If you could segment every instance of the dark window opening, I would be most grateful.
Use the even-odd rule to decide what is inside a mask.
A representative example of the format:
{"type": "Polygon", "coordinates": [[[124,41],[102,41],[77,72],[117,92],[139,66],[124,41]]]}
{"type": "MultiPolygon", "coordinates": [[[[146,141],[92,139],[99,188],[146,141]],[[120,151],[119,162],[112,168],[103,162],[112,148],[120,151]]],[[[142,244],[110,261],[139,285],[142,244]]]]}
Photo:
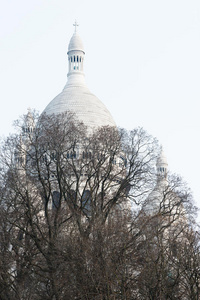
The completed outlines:
{"type": "Polygon", "coordinates": [[[23,235],[23,231],[21,229],[18,233],[18,240],[21,241],[22,240],[24,236],[23,235]]]}
{"type": "Polygon", "coordinates": [[[54,209],[54,210],[59,208],[60,204],[60,193],[58,191],[54,191],[52,197],[52,209],[54,209]]]}
{"type": "Polygon", "coordinates": [[[88,216],[92,215],[91,214],[91,192],[89,190],[85,190],[82,196],[82,201],[81,205],[84,213],[88,216]]]}

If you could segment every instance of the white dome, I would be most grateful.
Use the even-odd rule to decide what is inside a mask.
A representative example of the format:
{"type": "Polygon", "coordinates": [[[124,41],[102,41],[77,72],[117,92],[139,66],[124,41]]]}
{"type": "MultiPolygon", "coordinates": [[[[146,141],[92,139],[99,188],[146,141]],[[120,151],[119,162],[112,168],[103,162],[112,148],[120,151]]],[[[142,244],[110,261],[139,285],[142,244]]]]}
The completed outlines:
{"type": "Polygon", "coordinates": [[[94,95],[90,92],[85,83],[85,79],[83,71],[83,67],[84,57],[85,54],[82,42],[79,36],[76,31],[77,22],[75,24],[75,31],[70,41],[68,49],[68,61],[69,65],[68,80],[66,85],[61,93],[57,96],[48,104],[43,113],[50,114],[58,114],[63,113],[68,111],[74,113],[78,120],[83,122],[90,130],[95,129],[102,126],[116,126],[114,121],[111,115],[103,103],[94,95]]]}
{"type": "Polygon", "coordinates": [[[81,121],[90,128],[95,128],[107,125],[112,126],[116,126],[114,121],[111,115],[105,106],[96,96],[92,94],[86,86],[69,86],[67,84],[63,91],[50,102],[45,109],[43,113],[50,114],[57,114],[69,111],[75,114],[79,121],[81,121]]]}
{"type": "Polygon", "coordinates": [[[76,50],[84,52],[84,49],[82,41],[80,37],[77,32],[74,32],[74,33],[70,41],[68,48],[68,52],[72,51],[76,51],[76,50]]]}

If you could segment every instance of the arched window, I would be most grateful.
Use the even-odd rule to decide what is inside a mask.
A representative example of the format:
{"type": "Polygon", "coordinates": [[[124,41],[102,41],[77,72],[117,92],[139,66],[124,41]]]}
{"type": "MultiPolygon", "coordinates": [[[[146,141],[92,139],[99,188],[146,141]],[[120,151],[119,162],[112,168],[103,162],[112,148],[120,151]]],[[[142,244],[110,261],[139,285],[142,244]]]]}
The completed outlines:
{"type": "Polygon", "coordinates": [[[20,242],[24,237],[23,231],[21,230],[19,230],[18,235],[18,237],[17,237],[20,242]]]}
{"type": "Polygon", "coordinates": [[[80,58],[80,63],[81,61],[81,56],[80,58]]]}
{"type": "Polygon", "coordinates": [[[89,190],[85,190],[83,193],[81,201],[81,207],[84,213],[88,216],[92,215],[91,214],[91,192],[89,190]]]}
{"type": "Polygon", "coordinates": [[[77,63],[79,60],[78,59],[78,55],[77,58],[77,63]]]}
{"type": "Polygon", "coordinates": [[[76,60],[74,55],[74,57],[74,63],[76,60]]]}
{"type": "Polygon", "coordinates": [[[54,210],[59,208],[60,204],[60,193],[58,191],[54,191],[52,197],[52,209],[54,209],[54,210]]]}
{"type": "Polygon", "coordinates": [[[71,58],[71,63],[72,61],[72,56],[71,58]]]}

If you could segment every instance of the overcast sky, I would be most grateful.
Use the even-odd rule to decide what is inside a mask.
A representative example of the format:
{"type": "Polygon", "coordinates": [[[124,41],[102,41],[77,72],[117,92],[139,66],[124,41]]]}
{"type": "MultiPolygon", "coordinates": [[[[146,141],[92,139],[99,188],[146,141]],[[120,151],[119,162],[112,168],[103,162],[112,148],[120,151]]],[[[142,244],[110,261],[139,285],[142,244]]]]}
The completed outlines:
{"type": "Polygon", "coordinates": [[[158,138],[163,147],[168,160],[170,170],[183,176],[193,191],[196,202],[200,205],[200,107],[199,103],[200,97],[200,0],[133,0],[115,1],[75,0],[71,1],[63,0],[0,0],[0,97],[1,101],[0,120],[0,136],[7,135],[12,131],[12,122],[27,111],[29,107],[42,112],[46,106],[63,88],[67,79],[67,47],[74,30],[73,25],[75,18],[79,24],[78,31],[83,41],[86,53],[85,66],[86,81],[89,88],[109,109],[118,126],[130,129],[141,125],[151,134],[158,138]]]}

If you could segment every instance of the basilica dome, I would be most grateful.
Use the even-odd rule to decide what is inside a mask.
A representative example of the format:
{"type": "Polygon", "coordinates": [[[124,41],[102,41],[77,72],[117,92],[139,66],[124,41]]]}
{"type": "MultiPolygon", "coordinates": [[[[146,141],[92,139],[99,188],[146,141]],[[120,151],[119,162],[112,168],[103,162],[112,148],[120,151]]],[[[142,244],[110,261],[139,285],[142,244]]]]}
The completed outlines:
{"type": "Polygon", "coordinates": [[[83,70],[84,57],[85,53],[84,51],[83,44],[76,30],[77,24],[75,24],[75,31],[70,41],[68,49],[68,66],[69,64],[68,78],[67,82],[62,92],[53,99],[47,106],[43,112],[48,115],[53,114],[58,114],[63,113],[69,111],[75,114],[79,121],[82,121],[90,130],[95,129],[102,126],[116,126],[114,121],[110,113],[106,107],[95,95],[91,93],[87,86],[85,82],[85,76],[83,70]]]}

